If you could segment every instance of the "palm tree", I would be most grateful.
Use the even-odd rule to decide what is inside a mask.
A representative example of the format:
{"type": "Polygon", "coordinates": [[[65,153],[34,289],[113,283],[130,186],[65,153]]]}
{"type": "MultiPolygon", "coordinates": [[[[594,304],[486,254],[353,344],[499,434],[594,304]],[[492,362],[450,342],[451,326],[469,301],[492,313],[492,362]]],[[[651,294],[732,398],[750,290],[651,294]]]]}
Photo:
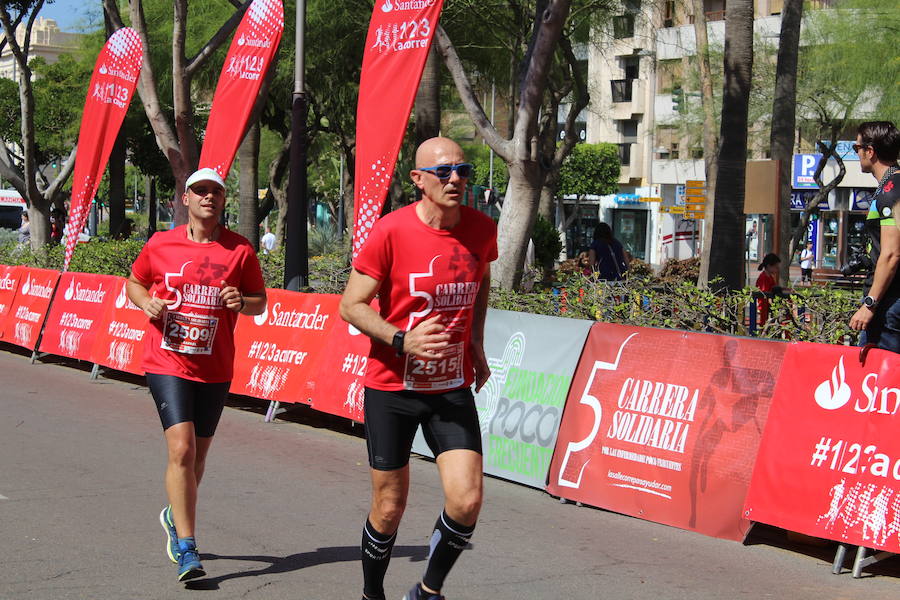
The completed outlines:
{"type": "Polygon", "coordinates": [[[753,60],[753,0],[730,0],[727,4],[724,57],[724,79],[717,181],[713,211],[713,230],[710,243],[709,279],[721,278],[720,288],[739,289],[743,287],[743,262],[744,218],[743,207],[745,187],[749,101],[753,60]]]}

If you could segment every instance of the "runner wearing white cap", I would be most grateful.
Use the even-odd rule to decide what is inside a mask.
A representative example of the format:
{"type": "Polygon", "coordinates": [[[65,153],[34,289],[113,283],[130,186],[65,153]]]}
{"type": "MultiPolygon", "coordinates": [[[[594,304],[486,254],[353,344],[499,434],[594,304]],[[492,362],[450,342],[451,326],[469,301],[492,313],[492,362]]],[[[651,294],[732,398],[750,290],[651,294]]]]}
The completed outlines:
{"type": "Polygon", "coordinates": [[[165,482],[169,503],[161,512],[160,519],[167,536],[167,555],[178,564],[178,580],[183,581],[205,575],[198,553],[194,534],[198,486],[204,471],[205,461],[227,396],[232,375],[234,352],[233,332],[238,314],[257,315],[264,311],[266,302],[265,285],[254,248],[246,239],[222,226],[220,220],[225,204],[225,188],[223,178],[212,169],[203,168],[188,177],[182,201],[189,211],[187,224],[156,234],[148,241],[135,261],[127,286],[128,296],[149,318],[143,367],[162,422],[168,453],[165,482]]]}

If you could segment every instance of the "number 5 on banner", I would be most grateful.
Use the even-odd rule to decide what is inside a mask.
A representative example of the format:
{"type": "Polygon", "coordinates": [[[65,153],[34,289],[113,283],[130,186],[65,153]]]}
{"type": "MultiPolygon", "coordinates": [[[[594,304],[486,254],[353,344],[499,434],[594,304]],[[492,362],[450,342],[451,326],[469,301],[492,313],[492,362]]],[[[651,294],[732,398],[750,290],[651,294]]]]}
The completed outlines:
{"type": "Polygon", "coordinates": [[[558,485],[562,487],[579,488],[584,470],[591,459],[585,460],[578,472],[577,478],[573,480],[566,477],[568,463],[573,454],[580,452],[588,448],[593,442],[599,430],[602,418],[602,407],[598,399],[589,393],[592,387],[595,376],[599,370],[613,371],[617,370],[625,345],[638,333],[633,333],[621,344],[614,363],[604,361],[595,361],[592,371],[579,403],[589,406],[594,411],[594,420],[591,431],[583,440],[576,442],[569,442],[558,474],[558,485]]]}

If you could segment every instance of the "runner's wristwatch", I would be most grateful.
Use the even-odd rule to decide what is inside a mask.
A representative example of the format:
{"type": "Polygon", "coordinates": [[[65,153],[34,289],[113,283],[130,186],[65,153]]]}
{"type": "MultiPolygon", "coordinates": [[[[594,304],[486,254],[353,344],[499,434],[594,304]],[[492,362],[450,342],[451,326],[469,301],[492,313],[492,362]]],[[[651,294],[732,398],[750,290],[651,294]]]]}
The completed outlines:
{"type": "Polygon", "coordinates": [[[878,304],[878,299],[868,295],[863,298],[862,303],[865,306],[870,309],[875,309],[878,304]]]}
{"type": "Polygon", "coordinates": [[[398,330],[394,335],[392,342],[392,346],[396,352],[398,357],[404,355],[404,346],[405,330],[398,330]]]}

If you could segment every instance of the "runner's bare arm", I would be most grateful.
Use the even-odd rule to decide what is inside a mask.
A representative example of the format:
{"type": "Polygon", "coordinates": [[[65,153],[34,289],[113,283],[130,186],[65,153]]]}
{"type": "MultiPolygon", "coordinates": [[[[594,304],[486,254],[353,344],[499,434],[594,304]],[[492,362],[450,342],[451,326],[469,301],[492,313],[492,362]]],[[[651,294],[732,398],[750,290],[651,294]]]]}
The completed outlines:
{"type": "MultiPolygon", "coordinates": [[[[342,318],[371,338],[389,345],[399,328],[387,322],[370,305],[380,286],[380,281],[352,269],[350,276],[340,303],[340,313],[342,318]]],[[[446,347],[450,336],[444,333],[444,326],[440,324],[440,316],[436,315],[420,323],[406,334],[404,341],[404,349],[407,353],[430,358],[440,358],[442,349],[446,347]]]]}
{"type": "Polygon", "coordinates": [[[250,293],[243,293],[236,287],[230,286],[223,280],[221,283],[220,297],[224,306],[229,309],[239,313],[251,316],[262,314],[266,306],[266,293],[264,289],[250,293]]]}
{"type": "MultiPolygon", "coordinates": [[[[872,285],[869,291],[869,295],[880,301],[890,286],[900,264],[900,230],[893,225],[880,227],[881,237],[881,249],[875,269],[872,285]]],[[[875,314],[873,310],[865,306],[861,306],[850,319],[850,327],[854,330],[862,330],[867,328],[875,314]]]]}
{"type": "Polygon", "coordinates": [[[126,292],[131,302],[143,311],[151,320],[155,320],[161,316],[167,305],[171,304],[175,300],[166,300],[150,295],[149,288],[131,274],[126,284],[126,292]]]}
{"type": "Polygon", "coordinates": [[[472,335],[470,343],[470,349],[472,353],[473,366],[475,370],[475,388],[476,394],[490,377],[491,371],[486,359],[483,347],[484,337],[484,329],[490,289],[490,271],[488,267],[482,280],[473,308],[473,316],[472,335]]]}

